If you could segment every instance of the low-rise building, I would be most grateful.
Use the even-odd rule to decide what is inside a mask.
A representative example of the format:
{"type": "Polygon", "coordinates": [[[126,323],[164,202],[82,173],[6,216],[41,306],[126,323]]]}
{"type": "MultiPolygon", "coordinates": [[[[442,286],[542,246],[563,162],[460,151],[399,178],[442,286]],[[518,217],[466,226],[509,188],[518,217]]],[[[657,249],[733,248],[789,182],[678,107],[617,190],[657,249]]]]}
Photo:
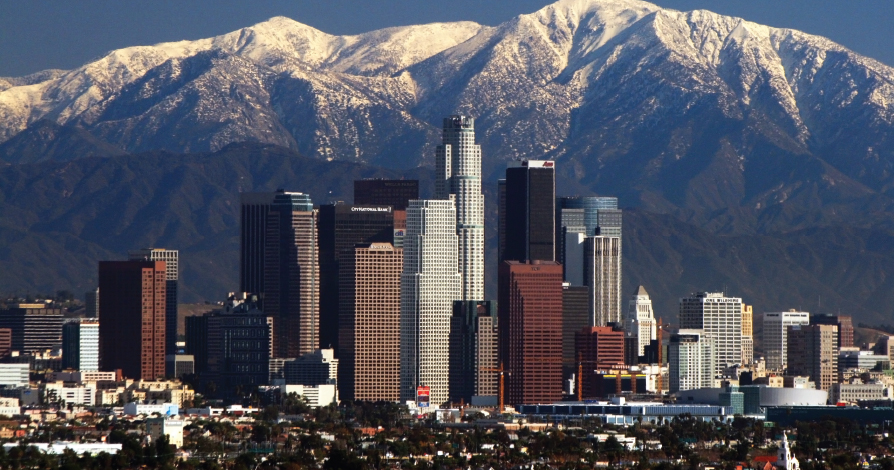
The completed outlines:
{"type": "Polygon", "coordinates": [[[312,386],[284,384],[279,386],[280,393],[284,395],[294,393],[305,398],[311,408],[316,408],[338,402],[337,391],[335,384],[323,384],[312,386]]]}
{"type": "Polygon", "coordinates": [[[123,414],[131,416],[144,415],[149,416],[155,413],[165,416],[174,416],[179,414],[179,409],[178,405],[171,403],[151,404],[147,404],[131,402],[124,405],[123,414]]]}
{"type": "Polygon", "coordinates": [[[30,363],[0,363],[0,386],[13,387],[29,386],[29,381],[30,363]]]}
{"type": "MultiPolygon", "coordinates": [[[[59,455],[63,454],[65,450],[70,450],[79,456],[84,453],[88,453],[95,456],[103,452],[113,455],[122,450],[122,444],[96,443],[84,443],[64,442],[59,441],[51,443],[33,443],[25,444],[29,447],[35,448],[43,453],[53,455],[59,455]]],[[[19,446],[18,442],[4,444],[3,447],[7,452],[19,446]]]]}
{"type": "Polygon", "coordinates": [[[883,384],[843,383],[837,383],[832,385],[829,394],[829,400],[831,404],[842,403],[857,403],[861,401],[878,400],[889,400],[893,398],[892,387],[883,384]]]}
{"type": "Polygon", "coordinates": [[[147,433],[154,443],[163,435],[168,436],[169,442],[178,449],[183,446],[183,435],[184,421],[180,419],[172,419],[164,417],[160,418],[150,418],[146,420],[146,425],[147,433]]]}

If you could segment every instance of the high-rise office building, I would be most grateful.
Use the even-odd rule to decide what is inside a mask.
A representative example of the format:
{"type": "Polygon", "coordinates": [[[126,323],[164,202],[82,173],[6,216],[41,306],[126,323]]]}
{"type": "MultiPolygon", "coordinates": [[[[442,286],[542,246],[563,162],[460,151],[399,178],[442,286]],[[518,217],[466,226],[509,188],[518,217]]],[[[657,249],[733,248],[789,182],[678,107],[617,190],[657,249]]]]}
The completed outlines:
{"type": "Polygon", "coordinates": [[[176,354],[178,310],[179,250],[169,250],[162,248],[148,248],[129,252],[129,260],[164,261],[166,268],[166,291],[165,322],[166,354],[176,354]]]}
{"type": "Polygon", "coordinates": [[[843,315],[821,314],[812,314],[810,320],[811,324],[834,325],[838,326],[838,335],[839,347],[848,348],[854,347],[854,328],[851,316],[843,315]]]}
{"type": "Polygon", "coordinates": [[[283,365],[283,377],[285,384],[294,385],[316,386],[330,384],[335,384],[340,393],[340,388],[338,380],[340,360],[335,358],[333,349],[320,349],[297,358],[286,360],[283,365]]]}
{"type": "Polygon", "coordinates": [[[435,199],[447,200],[453,194],[456,205],[456,230],[459,245],[458,262],[462,277],[461,299],[467,301],[484,300],[484,198],[481,189],[481,147],[475,143],[474,119],[468,116],[454,115],[443,119],[442,142],[436,149],[435,199]]]}
{"type": "Polygon", "coordinates": [[[625,355],[624,350],[625,336],[624,331],[619,328],[607,327],[585,327],[576,333],[575,341],[576,347],[582,361],[581,368],[584,376],[580,377],[584,397],[593,397],[597,395],[597,382],[598,378],[595,373],[597,369],[603,369],[615,367],[622,367],[625,363],[625,355]]]}
{"type": "Polygon", "coordinates": [[[380,243],[357,244],[353,249],[353,258],[344,257],[340,269],[341,284],[340,293],[338,358],[341,362],[339,370],[339,393],[343,400],[399,401],[400,365],[400,310],[401,306],[400,279],[403,266],[403,251],[386,242],[380,243]]]}
{"type": "Polygon", "coordinates": [[[99,318],[99,288],[85,292],[85,316],[89,318],[99,318]]]}
{"type": "Polygon", "coordinates": [[[82,320],[71,320],[63,325],[62,334],[62,369],[73,369],[83,371],[99,371],[99,322],[92,319],[84,319],[82,320]]]}
{"type": "Polygon", "coordinates": [[[277,192],[260,192],[256,193],[240,193],[241,208],[240,241],[240,292],[249,292],[263,296],[264,292],[265,258],[265,251],[267,231],[267,220],[270,209],[277,192]]]}
{"type": "Polygon", "coordinates": [[[362,205],[329,204],[320,206],[319,211],[320,308],[320,347],[340,351],[339,340],[339,300],[341,296],[339,291],[341,266],[353,260],[355,254],[354,250],[355,244],[384,243],[392,243],[394,236],[394,211],[391,206],[373,205],[362,205]]]}
{"type": "Polygon", "coordinates": [[[796,325],[788,326],[787,338],[788,344],[788,360],[787,375],[808,376],[816,385],[816,389],[829,390],[832,384],[838,382],[838,325],[796,325]]]}
{"type": "Polygon", "coordinates": [[[401,211],[406,210],[409,205],[409,201],[419,199],[419,184],[418,180],[397,180],[375,179],[354,180],[354,204],[359,206],[366,205],[378,205],[391,206],[394,210],[401,211]]]}
{"type": "Polygon", "coordinates": [[[9,328],[0,328],[0,360],[10,355],[12,351],[12,330],[9,328]]]}
{"type": "Polygon", "coordinates": [[[319,309],[320,305],[319,276],[318,214],[308,194],[278,191],[269,210],[266,227],[264,274],[264,293],[261,298],[265,314],[274,318],[274,350],[277,357],[296,357],[316,350],[319,340],[319,309]]]}
{"type": "Polygon", "coordinates": [[[628,311],[625,325],[627,333],[636,340],[636,356],[643,356],[645,352],[645,348],[653,340],[657,339],[657,323],[653,313],[652,302],[648,293],[643,286],[639,286],[634,294],[628,304],[628,311]]]}
{"type": "Polygon", "coordinates": [[[577,333],[584,328],[591,326],[591,317],[589,313],[589,289],[585,286],[573,286],[566,282],[563,286],[562,305],[562,357],[562,361],[568,377],[577,370],[576,366],[578,359],[575,342],[577,333]]]}
{"type": "Polygon", "coordinates": [[[713,293],[699,292],[685,298],[680,298],[680,311],[679,316],[681,329],[700,329],[710,336],[715,343],[715,353],[716,357],[714,374],[720,374],[725,367],[741,363],[742,357],[742,298],[725,297],[723,293],[713,293]]]}
{"type": "Polygon", "coordinates": [[[496,303],[491,301],[456,301],[454,305],[454,311],[451,323],[449,346],[450,350],[450,401],[471,403],[473,396],[489,396],[494,397],[498,395],[497,374],[494,369],[498,368],[497,353],[497,314],[496,303]]]}
{"type": "Polygon", "coordinates": [[[458,238],[456,234],[456,211],[454,200],[412,200],[407,210],[407,230],[404,240],[404,255],[401,279],[401,401],[416,400],[417,387],[430,387],[430,403],[441,404],[449,399],[449,350],[447,346],[454,301],[460,300],[462,277],[457,263],[458,238]]]}
{"type": "Polygon", "coordinates": [[[121,370],[125,377],[137,379],[154,380],[165,375],[165,355],[167,271],[165,261],[100,261],[99,266],[100,311],[104,312],[100,325],[100,365],[103,370],[121,370]]]}
{"type": "Polygon", "coordinates": [[[505,401],[510,404],[550,403],[562,399],[562,303],[563,297],[562,266],[554,261],[533,260],[528,262],[506,261],[500,264],[498,309],[499,315],[499,358],[509,372],[505,401]]]}
{"type": "Polygon", "coordinates": [[[587,237],[583,232],[573,231],[565,231],[562,248],[564,280],[572,286],[586,286],[585,271],[585,266],[587,259],[585,255],[585,249],[587,237]]]}
{"type": "Polygon", "coordinates": [[[9,328],[12,333],[11,350],[26,353],[51,349],[61,344],[62,326],[64,321],[62,309],[55,307],[51,304],[37,303],[27,304],[12,304],[9,308],[0,311],[0,328],[9,328]]]}
{"type": "Polygon", "coordinates": [[[506,171],[505,198],[501,197],[503,206],[499,209],[505,216],[504,235],[502,239],[506,245],[499,250],[503,255],[500,261],[510,260],[525,261],[531,260],[554,261],[556,256],[555,203],[555,163],[550,161],[524,160],[511,162],[506,171]]]}
{"type": "Polygon", "coordinates": [[[208,344],[207,340],[208,334],[208,315],[196,315],[185,317],[186,344],[185,351],[187,355],[193,356],[193,361],[194,373],[200,375],[206,372],[208,361],[208,344]]]}
{"type": "Polygon", "coordinates": [[[744,304],[742,304],[742,364],[752,364],[754,361],[753,324],[753,306],[744,304]]]}
{"type": "Polygon", "coordinates": [[[680,329],[678,333],[671,335],[668,347],[668,369],[669,389],[671,393],[679,391],[713,387],[713,380],[716,368],[715,342],[711,335],[701,330],[680,329]]]}
{"type": "Polygon", "coordinates": [[[497,190],[498,206],[498,250],[497,254],[500,261],[505,260],[506,238],[506,216],[507,218],[506,209],[507,202],[506,199],[506,179],[504,178],[498,180],[497,190]]]}
{"type": "Polygon", "coordinates": [[[622,294],[621,287],[621,241],[620,237],[594,236],[585,238],[584,249],[584,281],[589,289],[590,301],[591,326],[607,326],[611,323],[621,324],[622,320],[621,301],[622,294]]]}
{"type": "Polygon", "coordinates": [[[792,309],[785,312],[765,312],[763,318],[763,343],[766,359],[766,369],[781,372],[787,367],[788,359],[788,327],[794,325],[810,325],[810,314],[792,309]]]}
{"type": "Polygon", "coordinates": [[[228,397],[235,397],[239,388],[246,394],[251,388],[268,383],[271,348],[271,320],[260,308],[259,300],[256,295],[231,294],[223,308],[207,315],[207,342],[208,348],[207,369],[203,378],[216,385],[218,394],[228,397]]]}
{"type": "Polygon", "coordinates": [[[577,253],[575,243],[575,235],[592,236],[596,235],[618,237],[622,237],[622,211],[618,209],[617,197],[588,196],[558,197],[556,207],[556,236],[557,248],[556,252],[557,260],[566,265],[566,281],[576,285],[574,276],[576,272],[574,268],[582,257],[577,253]],[[571,244],[566,238],[572,236],[571,244]]]}

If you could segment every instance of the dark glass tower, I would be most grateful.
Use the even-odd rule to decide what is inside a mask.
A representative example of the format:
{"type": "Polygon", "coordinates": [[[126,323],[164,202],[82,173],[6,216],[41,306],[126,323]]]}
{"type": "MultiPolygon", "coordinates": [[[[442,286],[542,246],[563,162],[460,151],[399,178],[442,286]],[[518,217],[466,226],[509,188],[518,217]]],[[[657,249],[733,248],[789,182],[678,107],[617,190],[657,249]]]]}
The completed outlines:
{"type": "Polygon", "coordinates": [[[260,295],[264,293],[264,255],[267,217],[276,194],[275,192],[267,192],[263,193],[240,193],[241,211],[240,254],[240,291],[254,293],[260,295]]]}
{"type": "Polygon", "coordinates": [[[419,199],[419,184],[418,180],[396,180],[374,179],[354,180],[354,205],[385,205],[392,206],[394,210],[406,210],[410,200],[419,199]]]}
{"type": "Polygon", "coordinates": [[[501,261],[507,260],[526,261],[532,260],[555,261],[556,254],[555,207],[555,165],[553,161],[544,161],[527,160],[511,163],[506,172],[505,195],[505,238],[501,261]]]}

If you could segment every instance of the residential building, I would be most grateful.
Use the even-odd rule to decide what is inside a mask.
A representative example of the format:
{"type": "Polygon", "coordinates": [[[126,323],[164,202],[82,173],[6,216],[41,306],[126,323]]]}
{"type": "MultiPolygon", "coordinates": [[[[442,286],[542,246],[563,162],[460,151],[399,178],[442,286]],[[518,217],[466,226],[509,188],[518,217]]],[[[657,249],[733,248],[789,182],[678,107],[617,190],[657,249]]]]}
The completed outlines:
{"type": "Polygon", "coordinates": [[[352,257],[343,257],[344,263],[340,266],[339,349],[339,394],[347,400],[388,401],[395,402],[399,400],[400,366],[400,355],[401,275],[403,268],[403,250],[388,243],[355,244],[352,257]]]}
{"type": "Polygon", "coordinates": [[[165,289],[165,354],[176,354],[177,348],[178,292],[179,266],[179,251],[160,248],[147,248],[129,252],[129,259],[133,261],[164,261],[166,270],[165,289]]]}
{"type": "Polygon", "coordinates": [[[98,320],[86,318],[81,320],[71,320],[63,325],[62,336],[62,368],[86,371],[99,371],[99,356],[100,326],[98,320]]]}
{"type": "Polygon", "coordinates": [[[390,206],[397,211],[405,211],[409,205],[409,201],[419,199],[419,184],[418,180],[363,179],[354,181],[354,205],[379,205],[390,206]]]}
{"type": "Polygon", "coordinates": [[[435,404],[442,404],[449,399],[449,332],[454,300],[460,300],[462,277],[458,266],[455,204],[452,200],[412,200],[407,210],[407,231],[404,240],[404,255],[401,282],[401,382],[400,396],[402,401],[415,400],[417,387],[426,386],[431,388],[430,401],[435,404]]]}
{"type": "Polygon", "coordinates": [[[450,351],[450,401],[471,403],[475,396],[487,396],[496,397],[498,393],[497,374],[496,370],[499,366],[497,356],[497,336],[498,327],[496,301],[456,301],[454,305],[453,315],[451,321],[449,345],[450,351]]]}
{"type": "Polygon", "coordinates": [[[788,375],[800,375],[809,376],[812,381],[816,383],[817,389],[829,390],[832,384],[838,382],[838,325],[794,325],[788,327],[788,365],[787,369],[788,375]]]}
{"type": "Polygon", "coordinates": [[[591,318],[591,326],[605,326],[622,323],[621,298],[621,237],[594,236],[586,238],[584,248],[584,276],[585,284],[589,289],[589,306],[591,318]]]}
{"type": "Polygon", "coordinates": [[[643,356],[645,352],[645,348],[653,340],[657,339],[657,323],[654,315],[651,298],[646,290],[643,286],[639,286],[634,294],[628,304],[628,309],[627,318],[625,322],[625,328],[629,336],[635,338],[636,348],[636,357],[643,356]]]}
{"type": "Polygon", "coordinates": [[[850,348],[854,347],[854,328],[851,316],[843,315],[821,314],[813,314],[810,318],[810,324],[836,325],[838,328],[838,343],[840,348],[850,348]]]}
{"type": "Polygon", "coordinates": [[[269,209],[267,220],[265,246],[263,309],[265,314],[274,318],[274,351],[278,357],[295,357],[318,350],[320,315],[318,221],[318,214],[308,194],[288,192],[277,192],[269,209]]]}
{"type": "Polygon", "coordinates": [[[64,321],[62,309],[55,307],[51,304],[39,303],[22,303],[15,304],[4,310],[0,310],[0,328],[7,328],[11,330],[12,336],[11,347],[13,351],[19,351],[24,353],[40,351],[54,348],[61,344],[62,326],[64,321]]]}
{"type": "Polygon", "coordinates": [[[768,370],[782,371],[786,368],[788,359],[788,327],[794,325],[806,325],[810,324],[810,314],[807,312],[800,312],[792,309],[785,312],[770,312],[764,313],[763,320],[763,346],[766,358],[766,365],[768,370]]]}
{"type": "Polygon", "coordinates": [[[558,262],[534,260],[525,262],[511,260],[501,263],[499,277],[498,321],[499,325],[499,358],[505,369],[509,371],[505,401],[510,404],[547,403],[562,399],[562,302],[563,298],[562,267],[558,262]]]}
{"type": "Polygon", "coordinates": [[[506,170],[505,197],[501,197],[504,207],[500,207],[500,213],[505,215],[505,222],[500,222],[505,234],[500,237],[505,245],[499,248],[500,262],[508,260],[527,261],[531,260],[554,261],[556,256],[555,203],[555,161],[524,160],[511,162],[506,170]]]}
{"type": "Polygon", "coordinates": [[[105,312],[99,327],[100,339],[100,367],[105,370],[121,370],[126,378],[154,379],[165,375],[165,355],[167,271],[165,261],[101,261],[99,265],[100,311],[105,312]]]}
{"type": "Polygon", "coordinates": [[[259,192],[255,193],[240,193],[240,291],[254,293],[260,296],[265,293],[264,283],[265,269],[265,252],[267,232],[267,220],[276,192],[259,192]]]}
{"type": "Polygon", "coordinates": [[[693,294],[689,297],[680,299],[680,329],[701,329],[714,340],[716,357],[714,375],[720,375],[724,368],[737,364],[741,364],[742,356],[742,298],[725,297],[723,293],[714,293],[701,292],[693,294]]]}
{"type": "Polygon", "coordinates": [[[481,188],[481,147],[475,143],[474,118],[468,116],[454,115],[443,119],[442,144],[437,146],[436,153],[435,199],[448,200],[452,194],[456,207],[456,232],[458,240],[458,263],[462,278],[460,301],[484,300],[484,198],[481,188]]]}
{"type": "Polygon", "coordinates": [[[671,335],[668,347],[668,369],[669,389],[671,393],[688,390],[713,387],[713,381],[716,369],[716,352],[715,341],[710,334],[702,330],[690,329],[680,329],[678,333],[671,335]]]}

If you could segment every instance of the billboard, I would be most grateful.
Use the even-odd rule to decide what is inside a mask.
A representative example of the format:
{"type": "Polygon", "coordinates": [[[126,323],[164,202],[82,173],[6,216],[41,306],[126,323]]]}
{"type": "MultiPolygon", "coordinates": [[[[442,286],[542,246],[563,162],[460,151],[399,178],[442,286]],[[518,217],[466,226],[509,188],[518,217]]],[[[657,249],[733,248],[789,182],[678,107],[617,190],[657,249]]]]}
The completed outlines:
{"type": "Polygon", "coordinates": [[[418,386],[417,389],[417,397],[416,402],[418,407],[430,407],[430,386],[418,386]]]}

